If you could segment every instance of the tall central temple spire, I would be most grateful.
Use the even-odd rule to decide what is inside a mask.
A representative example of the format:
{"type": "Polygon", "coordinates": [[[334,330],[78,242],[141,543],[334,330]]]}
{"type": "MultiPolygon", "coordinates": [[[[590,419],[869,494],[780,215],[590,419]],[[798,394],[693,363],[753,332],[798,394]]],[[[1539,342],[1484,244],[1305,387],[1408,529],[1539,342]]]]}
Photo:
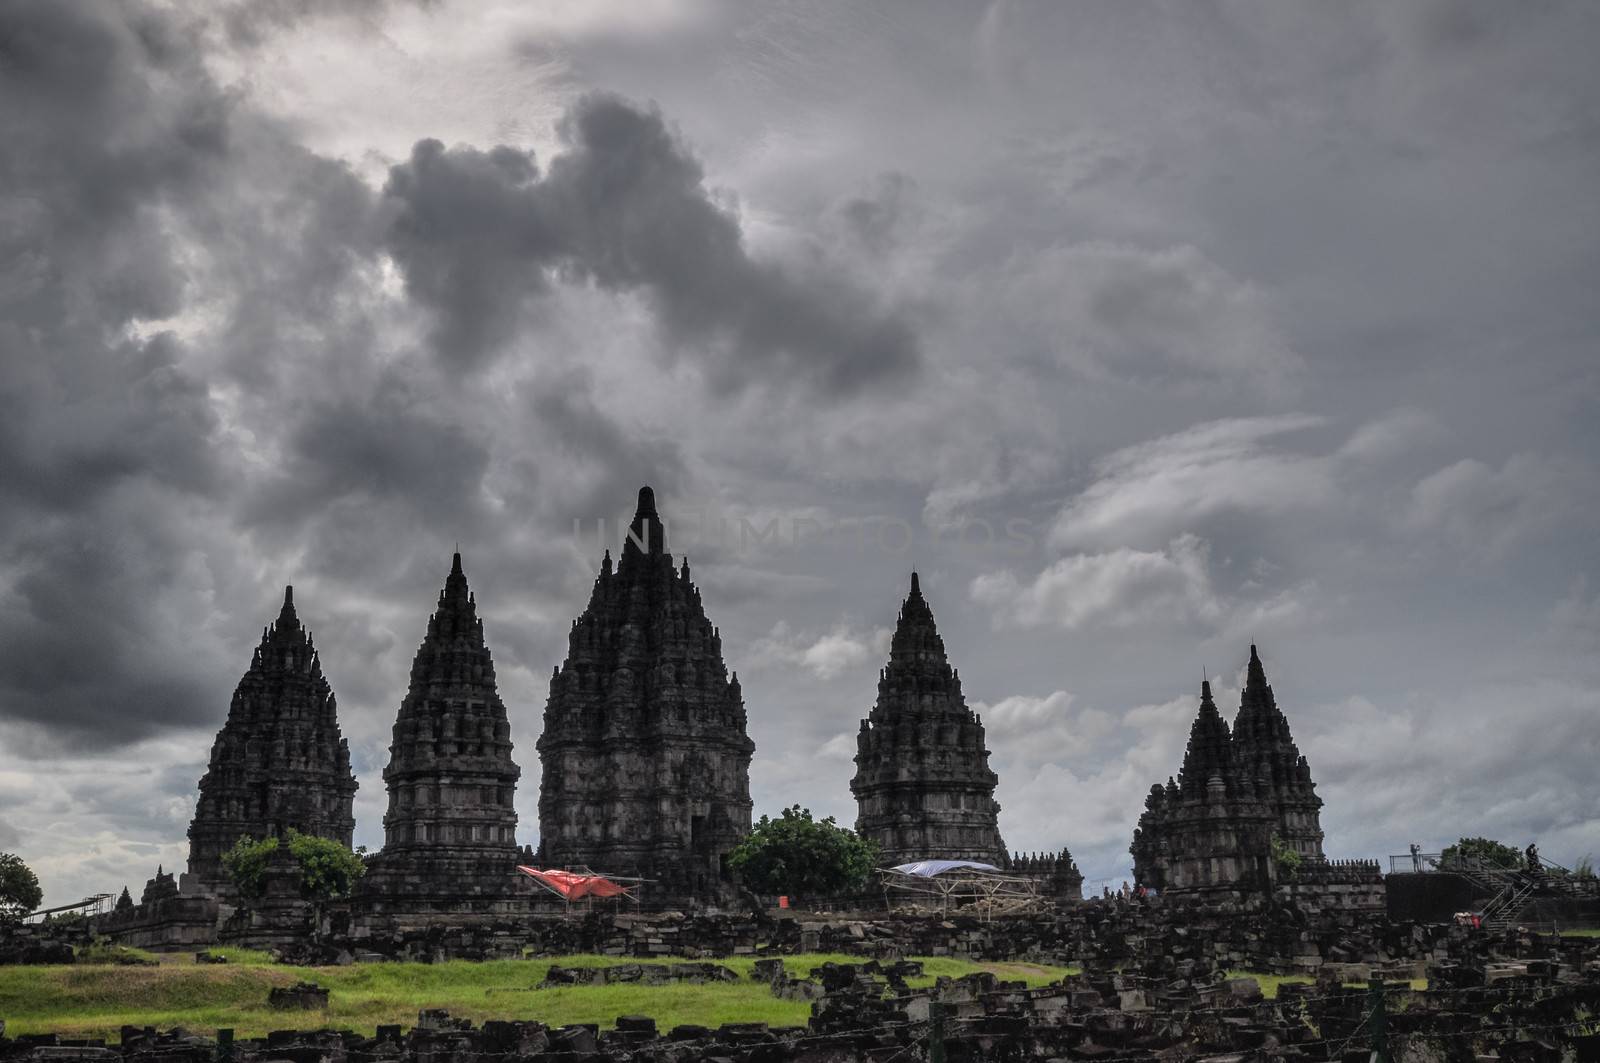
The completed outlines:
{"type": "Polygon", "coordinates": [[[572,626],[567,657],[552,677],[539,748],[543,772],[539,806],[542,859],[550,867],[585,865],[597,871],[648,878],[647,894],[659,899],[714,899],[726,889],[723,858],[750,829],[749,766],[754,746],[746,734],[746,715],[737,676],[730,677],[723,661],[719,634],[707,619],[687,563],[675,569],[651,488],[644,487],[615,571],[607,552],[585,609],[572,626]]]}
{"type": "Polygon", "coordinates": [[[951,668],[931,610],[913,572],[910,591],[901,608],[886,667],[881,671],[876,703],[860,727],[852,791],[858,802],[857,833],[878,845],[883,863],[890,865],[931,858],[967,859],[1003,865],[1008,857],[997,827],[998,806],[993,797],[998,777],[990,770],[982,722],[966,706],[957,672],[951,668]]]}
{"type": "Polygon", "coordinates": [[[292,587],[287,587],[277,621],[264,631],[248,668],[236,688],[225,723],[214,742],[207,771],[200,781],[195,817],[189,829],[190,855],[182,892],[233,899],[235,891],[220,858],[242,835],[257,839],[283,836],[291,829],[351,844],[353,795],[358,786],[351,770],[348,746],[340,734],[334,695],[325,677],[310,633],[302,626],[294,606],[292,587]]]}
{"type": "Polygon", "coordinates": [[[384,775],[389,797],[384,846],[361,885],[364,894],[395,905],[428,908],[458,898],[470,899],[489,912],[517,894],[514,794],[520,771],[512,759],[512,742],[506,709],[498,693],[493,662],[458,551],[411,667],[409,690],[400,705],[384,775]]]}

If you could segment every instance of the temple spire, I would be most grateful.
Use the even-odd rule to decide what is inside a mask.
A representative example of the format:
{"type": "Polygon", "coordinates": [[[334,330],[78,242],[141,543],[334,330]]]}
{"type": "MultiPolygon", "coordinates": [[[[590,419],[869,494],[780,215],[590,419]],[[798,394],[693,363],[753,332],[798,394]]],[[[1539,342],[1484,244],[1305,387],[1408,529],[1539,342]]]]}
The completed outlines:
{"type": "Polygon", "coordinates": [[[453,552],[451,568],[440,595],[440,603],[452,602],[464,605],[470,602],[470,591],[464,571],[460,551],[453,552]]]}
{"type": "Polygon", "coordinates": [[[1230,730],[1215,705],[1209,680],[1204,680],[1201,689],[1201,704],[1191,732],[1179,778],[1179,786],[1186,792],[1203,791],[1213,779],[1220,778],[1227,786],[1233,783],[1230,730]]]}
{"type": "Polygon", "coordinates": [[[541,756],[540,837],[548,867],[581,864],[651,879],[653,897],[681,903],[729,896],[722,860],[750,830],[749,764],[753,750],[738,677],[726,669],[716,628],[707,617],[686,558],[678,566],[667,551],[653,490],[645,485],[614,571],[610,553],[603,559],[587,605],[570,630],[566,659],[553,676],[537,748],[541,756]]]}
{"type": "Polygon", "coordinates": [[[1320,817],[1321,799],[1316,796],[1309,766],[1296,746],[1285,714],[1279,709],[1256,647],[1252,644],[1239,710],[1232,729],[1234,759],[1241,777],[1251,782],[1272,804],[1280,820],[1278,833],[1304,856],[1319,859],[1323,856],[1320,817]]]}
{"type": "Polygon", "coordinates": [[[298,629],[300,625],[293,600],[293,590],[292,585],[286,585],[283,603],[275,625],[280,635],[286,635],[298,629]]]}
{"type": "Polygon", "coordinates": [[[877,844],[888,863],[937,857],[979,860],[999,864],[1008,857],[997,827],[998,806],[992,798],[997,780],[989,765],[981,720],[969,709],[915,571],[909,593],[901,605],[886,667],[881,670],[876,701],[857,736],[856,772],[850,786],[858,804],[857,832],[877,844]]]}
{"type": "Polygon", "coordinates": [[[290,828],[349,844],[353,827],[352,803],[357,784],[351,771],[347,747],[338,728],[335,698],[310,635],[296,615],[292,586],[285,586],[279,617],[265,631],[234,691],[226,720],[214,743],[189,830],[190,848],[184,892],[233,897],[236,889],[223,869],[221,857],[242,834],[257,838],[280,834],[290,828]]]}
{"type": "Polygon", "coordinates": [[[625,558],[631,555],[642,553],[654,556],[662,555],[665,551],[665,532],[663,524],[657,512],[653,490],[648,486],[642,486],[639,491],[636,511],[623,545],[623,553],[625,558]]]}

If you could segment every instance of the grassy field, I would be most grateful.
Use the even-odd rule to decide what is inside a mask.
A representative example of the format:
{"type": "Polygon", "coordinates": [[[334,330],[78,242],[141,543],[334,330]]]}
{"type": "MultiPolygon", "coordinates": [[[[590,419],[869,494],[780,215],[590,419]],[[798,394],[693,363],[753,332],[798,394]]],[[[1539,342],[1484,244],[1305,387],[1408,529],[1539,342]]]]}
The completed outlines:
{"type": "Polygon", "coordinates": [[[1577,929],[1573,930],[1560,931],[1560,936],[1564,937],[1583,938],[1600,938],[1600,929],[1577,929]]]}
{"type": "MultiPolygon", "coordinates": [[[[413,1025],[421,1008],[440,1008],[477,1022],[492,1019],[538,1020],[549,1024],[596,1023],[608,1028],[620,1015],[651,1015],[663,1030],[682,1023],[716,1026],[726,1022],[766,1022],[772,1025],[805,1025],[810,1004],[776,999],[765,984],[748,981],[755,957],[715,960],[740,974],[740,982],[705,985],[538,987],[552,963],[573,967],[642,962],[624,958],[586,956],[481,962],[363,964],[343,967],[303,968],[271,965],[263,954],[216,949],[231,959],[226,965],[196,965],[191,955],[160,957],[156,966],[101,964],[0,968],[0,1012],[8,1034],[55,1032],[68,1036],[117,1038],[121,1025],[180,1027],[207,1034],[218,1028],[233,1028],[239,1037],[258,1036],[272,1029],[350,1028],[370,1035],[379,1024],[413,1025]],[[272,1011],[265,1005],[269,988],[310,980],[331,991],[327,1012],[272,1011]]],[[[983,970],[1036,986],[1056,981],[1069,970],[1024,964],[976,964],[948,958],[925,958],[923,985],[940,975],[959,976],[983,970]]],[[[800,977],[822,962],[860,963],[860,957],[817,954],[784,958],[787,970],[800,977]]]]}

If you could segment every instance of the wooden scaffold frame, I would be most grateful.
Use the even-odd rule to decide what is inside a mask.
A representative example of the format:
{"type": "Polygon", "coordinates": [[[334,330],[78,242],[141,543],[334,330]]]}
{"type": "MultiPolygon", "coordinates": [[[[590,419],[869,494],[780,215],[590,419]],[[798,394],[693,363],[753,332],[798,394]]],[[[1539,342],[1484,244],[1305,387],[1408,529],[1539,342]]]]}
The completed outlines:
{"type": "Polygon", "coordinates": [[[1035,876],[1007,872],[991,865],[968,861],[931,860],[879,869],[878,873],[890,910],[904,915],[926,912],[974,914],[985,920],[1004,915],[1037,913],[1051,906],[1035,876]]]}

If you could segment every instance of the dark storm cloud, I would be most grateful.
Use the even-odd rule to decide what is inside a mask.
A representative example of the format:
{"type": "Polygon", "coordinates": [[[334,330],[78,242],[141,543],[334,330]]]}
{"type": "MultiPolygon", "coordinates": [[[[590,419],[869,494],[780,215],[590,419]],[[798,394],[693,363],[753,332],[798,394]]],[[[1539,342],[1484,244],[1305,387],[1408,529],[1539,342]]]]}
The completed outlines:
{"type": "Polygon", "coordinates": [[[200,718],[205,684],[195,659],[170,652],[173,632],[159,615],[163,589],[174,585],[189,543],[183,535],[185,506],[218,493],[225,465],[212,446],[217,425],[204,385],[184,365],[185,347],[167,332],[141,339],[121,334],[132,320],[168,317],[180,309],[186,280],[165,235],[163,212],[189,198],[226,153],[229,102],[201,72],[188,35],[174,21],[142,8],[80,3],[23,3],[0,10],[0,189],[0,464],[0,532],[14,577],[0,593],[0,700],[10,718],[50,724],[64,742],[117,743],[157,725],[200,718]]]}
{"type": "Polygon", "coordinates": [[[817,264],[783,266],[753,259],[745,249],[739,218],[710,198],[701,165],[670,132],[661,114],[603,94],[581,99],[560,125],[564,146],[541,179],[532,154],[501,146],[487,152],[468,147],[449,149],[433,140],[418,142],[408,162],[393,168],[385,194],[396,208],[389,247],[405,271],[407,292],[438,315],[434,339],[442,356],[461,365],[479,364],[510,337],[527,302],[546,290],[553,277],[593,283],[608,291],[646,293],[670,342],[686,350],[706,353],[709,378],[716,389],[735,389],[758,377],[800,381],[823,393],[844,394],[915,372],[919,361],[916,336],[906,319],[878,308],[860,289],[817,264]]]}
{"type": "Polygon", "coordinates": [[[417,407],[419,401],[401,391],[384,389],[363,402],[341,401],[317,404],[308,411],[288,436],[288,451],[282,475],[253,498],[245,521],[252,525],[300,526],[323,508],[352,501],[370,502],[394,499],[418,513],[469,513],[478,507],[488,456],[487,444],[463,428],[417,407]]]}

